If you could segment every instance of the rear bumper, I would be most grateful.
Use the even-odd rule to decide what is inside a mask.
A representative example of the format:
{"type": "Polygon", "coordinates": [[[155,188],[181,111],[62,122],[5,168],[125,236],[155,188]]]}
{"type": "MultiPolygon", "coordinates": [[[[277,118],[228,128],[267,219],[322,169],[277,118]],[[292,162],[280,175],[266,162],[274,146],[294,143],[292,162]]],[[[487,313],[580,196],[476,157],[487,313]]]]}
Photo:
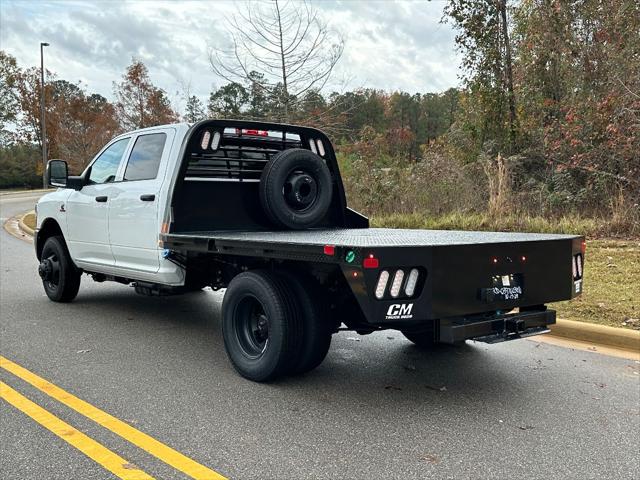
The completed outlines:
{"type": "Polygon", "coordinates": [[[517,339],[549,332],[548,326],[556,323],[556,311],[541,308],[537,310],[529,310],[511,314],[472,316],[443,319],[439,321],[438,342],[451,344],[471,339],[488,343],[494,343],[517,339]]]}

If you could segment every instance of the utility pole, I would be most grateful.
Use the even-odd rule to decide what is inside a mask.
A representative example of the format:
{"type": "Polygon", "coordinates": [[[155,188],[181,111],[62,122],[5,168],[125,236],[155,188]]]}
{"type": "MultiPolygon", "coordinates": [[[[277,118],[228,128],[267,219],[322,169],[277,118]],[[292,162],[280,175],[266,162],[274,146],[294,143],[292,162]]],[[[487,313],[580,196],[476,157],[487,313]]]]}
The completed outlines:
{"type": "Polygon", "coordinates": [[[43,49],[45,46],[49,46],[49,43],[41,42],[40,45],[41,69],[41,81],[40,85],[41,89],[40,108],[41,112],[41,134],[42,156],[42,168],[43,188],[47,188],[46,179],[47,151],[46,132],[45,113],[45,94],[44,71],[43,49]]]}

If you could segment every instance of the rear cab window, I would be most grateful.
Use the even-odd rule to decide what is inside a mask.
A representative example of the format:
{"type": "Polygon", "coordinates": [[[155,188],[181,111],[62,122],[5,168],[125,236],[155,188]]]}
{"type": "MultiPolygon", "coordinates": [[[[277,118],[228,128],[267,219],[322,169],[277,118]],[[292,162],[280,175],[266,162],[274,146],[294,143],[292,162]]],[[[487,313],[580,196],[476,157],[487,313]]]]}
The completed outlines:
{"type": "Polygon", "coordinates": [[[153,133],[138,136],[129,156],[124,175],[123,181],[154,180],[157,176],[167,138],[167,133],[153,133]]]}

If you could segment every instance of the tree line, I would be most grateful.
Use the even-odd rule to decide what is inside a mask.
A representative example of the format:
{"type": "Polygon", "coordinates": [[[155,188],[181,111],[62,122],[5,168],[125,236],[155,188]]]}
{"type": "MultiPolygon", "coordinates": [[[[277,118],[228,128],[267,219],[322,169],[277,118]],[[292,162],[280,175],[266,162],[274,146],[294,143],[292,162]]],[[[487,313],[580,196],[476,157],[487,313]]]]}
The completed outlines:
{"type": "MultiPolygon", "coordinates": [[[[183,120],[191,123],[204,118],[234,118],[289,122],[316,126],[328,132],[336,145],[352,204],[370,213],[397,211],[437,214],[450,211],[489,211],[493,216],[520,212],[548,216],[572,213],[609,217],[617,215],[637,224],[640,190],[640,3],[632,0],[448,0],[442,18],[456,30],[456,46],[462,55],[462,84],[457,88],[431,93],[388,92],[369,88],[338,92],[329,92],[325,85],[341,55],[345,40],[307,3],[274,1],[249,10],[241,6],[228,22],[230,47],[210,50],[211,71],[226,80],[203,99],[184,91],[181,116],[176,112],[164,90],[153,85],[145,65],[135,59],[115,86],[112,102],[50,72],[46,90],[50,157],[67,158],[77,171],[111,137],[124,130],[183,120]]],[[[25,173],[36,166],[39,143],[38,69],[21,69],[9,54],[0,53],[1,187],[26,182],[25,173]]]]}

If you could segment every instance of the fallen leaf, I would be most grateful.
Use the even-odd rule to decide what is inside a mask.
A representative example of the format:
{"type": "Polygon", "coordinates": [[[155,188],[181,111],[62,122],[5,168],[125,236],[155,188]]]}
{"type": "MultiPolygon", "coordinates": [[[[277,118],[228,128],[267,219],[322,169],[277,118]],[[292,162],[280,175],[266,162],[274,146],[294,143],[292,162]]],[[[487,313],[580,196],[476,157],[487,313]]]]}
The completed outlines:
{"type": "Polygon", "coordinates": [[[438,387],[431,386],[429,385],[425,385],[426,388],[436,391],[447,391],[446,386],[438,387]]]}
{"type": "Polygon", "coordinates": [[[525,425],[523,426],[519,426],[517,427],[521,430],[530,430],[534,428],[533,426],[529,425],[525,425]]]}
{"type": "Polygon", "coordinates": [[[422,459],[429,463],[434,465],[440,463],[440,460],[436,455],[432,454],[426,454],[422,459]]]}

